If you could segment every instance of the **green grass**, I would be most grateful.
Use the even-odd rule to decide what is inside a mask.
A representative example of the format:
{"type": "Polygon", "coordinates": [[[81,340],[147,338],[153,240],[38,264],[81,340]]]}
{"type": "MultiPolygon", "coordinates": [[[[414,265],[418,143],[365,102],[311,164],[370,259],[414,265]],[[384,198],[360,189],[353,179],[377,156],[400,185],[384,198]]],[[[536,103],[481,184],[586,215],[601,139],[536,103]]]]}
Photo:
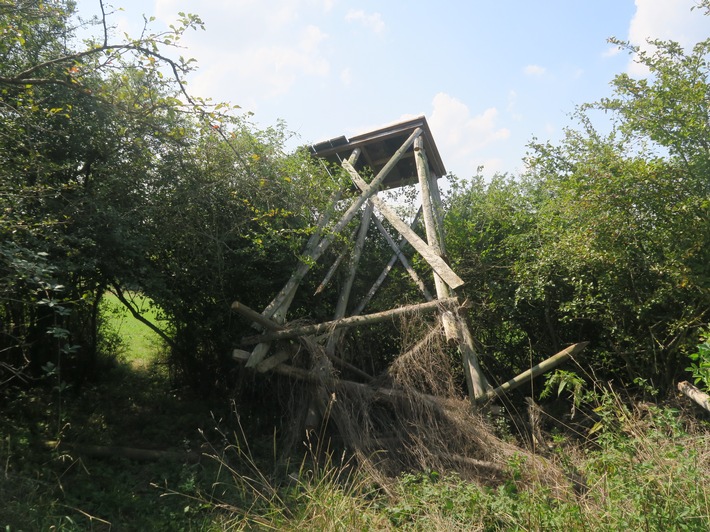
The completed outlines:
{"type": "MultiPolygon", "coordinates": [[[[146,368],[155,361],[161,345],[160,337],[146,325],[134,317],[118,299],[115,295],[109,292],[105,294],[102,303],[102,310],[107,318],[106,328],[114,335],[121,339],[121,345],[120,354],[121,358],[136,368],[146,368]]],[[[139,294],[129,294],[144,318],[148,320],[159,327],[163,326],[159,317],[159,309],[153,304],[151,300],[139,294]]]]}

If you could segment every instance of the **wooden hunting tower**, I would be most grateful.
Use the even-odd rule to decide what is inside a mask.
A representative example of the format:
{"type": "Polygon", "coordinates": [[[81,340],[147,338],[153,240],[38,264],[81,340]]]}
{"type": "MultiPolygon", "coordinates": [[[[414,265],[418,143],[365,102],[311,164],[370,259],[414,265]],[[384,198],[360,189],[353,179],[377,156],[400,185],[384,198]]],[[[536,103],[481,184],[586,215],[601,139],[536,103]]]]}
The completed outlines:
{"type": "MultiPolygon", "coordinates": [[[[330,363],[345,364],[352,370],[364,372],[337,358],[337,345],[346,329],[391,319],[395,316],[416,312],[438,312],[448,341],[457,345],[461,352],[471,401],[485,396],[489,386],[479,367],[471,336],[465,321],[458,313],[462,306],[454,291],[465,283],[446,263],[440,194],[437,182],[446,172],[425,117],[421,116],[350,138],[342,136],[311,146],[314,156],[342,166],[352,180],[352,188],[359,191],[350,206],[324,237],[323,228],[329,223],[328,214],[321,216],[318,227],[302,254],[309,259],[298,264],[290,280],[260,315],[236,301],[231,308],[252,320],[263,330],[262,334],[243,339],[242,343],[256,345],[251,351],[235,350],[233,357],[260,371],[277,370],[292,372],[286,365],[292,353],[282,348],[271,349],[275,341],[290,338],[310,338],[312,346],[314,336],[329,332],[324,348],[330,363]],[[347,267],[346,281],[340,292],[333,320],[325,323],[293,327],[286,326],[288,309],[303,278],[340,232],[359,214],[361,221],[347,267]],[[359,259],[372,220],[394,250],[391,260],[376,283],[350,315],[346,315],[359,259]],[[392,267],[399,260],[420,289],[424,302],[370,315],[361,313],[392,267]],[[378,192],[410,184],[418,184],[422,204],[412,226],[422,217],[426,233],[426,241],[420,237],[378,196],[378,192]],[[432,295],[412,267],[400,247],[402,239],[406,240],[433,269],[436,294],[432,295]],[[379,217],[385,218],[400,235],[400,244],[384,229],[379,217]],[[361,174],[366,167],[374,177],[368,184],[361,174]]],[[[325,285],[340,261],[336,262],[321,286],[325,285]]]]}

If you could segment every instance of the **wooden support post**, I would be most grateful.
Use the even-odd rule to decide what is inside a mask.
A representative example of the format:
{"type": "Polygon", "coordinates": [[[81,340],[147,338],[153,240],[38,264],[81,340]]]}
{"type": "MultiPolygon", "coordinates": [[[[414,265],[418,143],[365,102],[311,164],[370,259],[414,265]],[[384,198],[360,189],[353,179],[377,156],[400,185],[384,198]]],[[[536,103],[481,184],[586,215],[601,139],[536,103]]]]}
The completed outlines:
{"type": "MultiPolygon", "coordinates": [[[[423,139],[420,137],[414,142],[414,150],[417,173],[419,181],[421,196],[423,217],[428,244],[439,257],[443,257],[441,242],[440,242],[433,210],[429,179],[430,175],[428,163],[424,147],[423,139]]],[[[449,288],[440,275],[435,270],[434,276],[436,291],[439,299],[451,296],[449,288]]]]}
{"type": "Polygon", "coordinates": [[[553,369],[567,360],[571,357],[581,352],[585,349],[589,342],[581,342],[570,346],[549,358],[543,361],[498,387],[487,392],[480,400],[489,400],[502,395],[517,388],[526,383],[529,383],[532,379],[553,369]]]}
{"type": "MultiPolygon", "coordinates": [[[[409,227],[406,223],[402,221],[394,211],[375,195],[370,197],[370,199],[378,210],[395,228],[420,254],[451,288],[455,289],[463,285],[464,281],[451,269],[441,257],[436,254],[432,248],[413,231],[409,227]]],[[[359,175],[352,165],[347,161],[343,161],[342,165],[351,176],[355,184],[362,190],[366,190],[367,184],[359,175]]]]}
{"type": "MultiPolygon", "coordinates": [[[[423,216],[428,243],[436,254],[441,257],[445,256],[442,221],[440,217],[441,202],[436,178],[432,179],[424,146],[423,139],[419,138],[414,145],[415,160],[421,195],[423,216]]],[[[447,340],[458,345],[461,355],[470,400],[474,403],[488,391],[489,385],[480,368],[472,337],[465,321],[462,317],[449,311],[444,311],[441,315],[441,319],[447,340]]],[[[453,295],[453,286],[448,283],[435,271],[434,278],[437,296],[440,299],[453,295]]]]}
{"type": "MultiPolygon", "coordinates": [[[[403,255],[404,244],[408,243],[401,234],[397,244],[397,249],[399,252],[394,253],[376,281],[375,281],[370,289],[360,302],[357,307],[353,312],[353,315],[360,315],[364,309],[375,294],[386,278],[396,262],[399,258],[399,255],[403,255]]],[[[410,228],[414,228],[418,221],[421,211],[421,207],[410,225],[410,228]]],[[[426,299],[428,300],[434,299],[430,297],[426,299]]]]}
{"type": "Polygon", "coordinates": [[[242,345],[250,345],[277,340],[320,334],[340,328],[379,323],[410,314],[432,312],[445,309],[456,308],[460,305],[457,298],[453,297],[447,299],[405,306],[377,313],[360,316],[353,316],[323,323],[307,325],[286,329],[271,331],[261,335],[242,338],[242,345]]]}
{"type": "MultiPolygon", "coordinates": [[[[350,295],[357,271],[357,267],[362,252],[372,216],[373,211],[372,204],[368,202],[365,207],[356,241],[350,257],[348,268],[348,275],[341,290],[336,307],[334,317],[335,321],[345,316],[350,295]]],[[[345,329],[341,329],[333,332],[328,339],[326,346],[326,353],[330,355],[334,354],[337,345],[345,329]]]]}
{"type": "Polygon", "coordinates": [[[459,314],[453,315],[453,326],[457,336],[456,341],[460,351],[470,400],[474,406],[480,398],[484,397],[490,386],[481,369],[478,360],[472,336],[464,320],[459,314]]]}
{"type": "MultiPolygon", "coordinates": [[[[415,139],[419,137],[424,131],[420,128],[416,128],[375,177],[369,185],[365,185],[359,197],[354,201],[329,234],[318,242],[309,252],[304,254],[309,260],[300,262],[294,273],[284,287],[271,302],[262,313],[266,317],[274,317],[278,323],[283,323],[287,312],[295,294],[297,288],[314,262],[318,260],[334,240],[336,235],[340,233],[354,217],[368,198],[377,193],[377,192],[387,176],[411,146],[415,139]]],[[[269,344],[258,344],[253,350],[252,355],[247,363],[247,367],[253,367],[263,360],[268,352],[269,344]]],[[[355,149],[348,163],[354,165],[359,155],[361,150],[355,149]]]]}

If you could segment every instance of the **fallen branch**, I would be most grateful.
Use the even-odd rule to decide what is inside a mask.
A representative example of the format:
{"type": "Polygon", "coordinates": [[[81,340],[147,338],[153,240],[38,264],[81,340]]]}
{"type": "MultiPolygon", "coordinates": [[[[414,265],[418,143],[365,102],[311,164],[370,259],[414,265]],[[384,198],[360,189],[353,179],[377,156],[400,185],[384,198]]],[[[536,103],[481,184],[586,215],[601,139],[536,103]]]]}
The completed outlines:
{"type": "Polygon", "coordinates": [[[693,385],[686,381],[682,381],[677,384],[678,390],[696,403],[705,410],[710,412],[710,395],[703,392],[693,385]]]}

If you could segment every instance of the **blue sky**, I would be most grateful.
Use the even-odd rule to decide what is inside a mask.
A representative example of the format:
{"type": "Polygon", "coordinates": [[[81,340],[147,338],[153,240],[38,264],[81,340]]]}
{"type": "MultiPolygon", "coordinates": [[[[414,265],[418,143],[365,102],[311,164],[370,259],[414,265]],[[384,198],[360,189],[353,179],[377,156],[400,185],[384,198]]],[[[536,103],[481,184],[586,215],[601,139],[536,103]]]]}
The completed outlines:
{"type": "MultiPolygon", "coordinates": [[[[198,59],[199,71],[189,79],[190,90],[198,95],[232,103],[254,113],[253,120],[264,128],[282,119],[296,135],[290,145],[308,144],[345,134],[349,136],[413,116],[426,115],[446,168],[460,177],[471,177],[481,165],[485,174],[521,171],[527,143],[533,139],[558,140],[564,127],[572,125],[569,115],[578,105],[610,95],[610,82],[617,73],[644,75],[630,56],[606,43],[613,36],[643,45],[647,38],[674,39],[687,46],[710,36],[710,18],[691,8],[696,0],[537,0],[460,1],[278,0],[115,0],[113,6],[124,8],[109,19],[118,29],[136,35],[142,27],[141,15],[155,16],[154,29],[173,22],[180,11],[198,14],[206,24],[206,31],[191,32],[185,40],[182,55],[198,59]]],[[[78,0],[79,15],[90,16],[98,11],[98,0],[78,0]]]]}

